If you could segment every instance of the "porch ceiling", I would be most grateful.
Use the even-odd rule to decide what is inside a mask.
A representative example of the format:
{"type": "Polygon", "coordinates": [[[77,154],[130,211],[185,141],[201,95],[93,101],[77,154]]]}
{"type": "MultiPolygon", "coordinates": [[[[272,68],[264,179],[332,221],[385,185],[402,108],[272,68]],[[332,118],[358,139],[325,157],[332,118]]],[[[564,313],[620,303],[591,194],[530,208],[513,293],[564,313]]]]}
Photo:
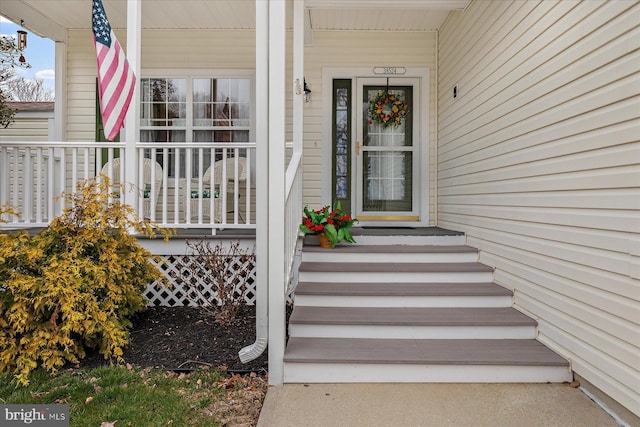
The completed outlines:
{"type": "MultiPolygon", "coordinates": [[[[471,0],[307,0],[305,4],[307,11],[307,18],[313,30],[404,31],[431,31],[439,28],[451,10],[463,9],[471,0]]],[[[144,29],[251,29],[255,27],[255,0],[142,0],[142,25],[144,29]]],[[[61,42],[66,38],[66,29],[89,29],[91,20],[91,2],[87,0],[59,0],[53,1],[31,0],[1,0],[0,5],[0,14],[16,22],[24,21],[25,28],[37,34],[61,42]]],[[[102,0],[113,28],[126,28],[127,0],[102,0]]],[[[288,13],[290,27],[292,13],[288,13]]],[[[287,0],[291,9],[292,0],[287,0]]]]}

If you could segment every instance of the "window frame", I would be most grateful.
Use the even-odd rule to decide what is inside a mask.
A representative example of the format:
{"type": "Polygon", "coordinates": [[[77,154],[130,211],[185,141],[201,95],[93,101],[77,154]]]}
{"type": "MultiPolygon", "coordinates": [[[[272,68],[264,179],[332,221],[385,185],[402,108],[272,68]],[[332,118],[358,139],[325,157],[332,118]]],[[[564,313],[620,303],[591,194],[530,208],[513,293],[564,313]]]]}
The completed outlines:
{"type": "MultiPolygon", "coordinates": [[[[186,79],[186,111],[185,126],[142,126],[142,118],[138,115],[138,140],[142,142],[142,132],[150,130],[171,130],[172,127],[185,132],[185,142],[166,143],[169,148],[181,148],[181,144],[202,143],[193,141],[194,132],[200,130],[236,130],[240,131],[249,130],[248,142],[256,142],[255,130],[256,126],[256,74],[254,69],[203,69],[199,70],[187,69],[143,69],[141,72],[140,81],[144,79],[186,79]],[[249,97],[250,111],[249,126],[214,127],[194,125],[193,96],[193,79],[232,79],[249,79],[249,97]]],[[[141,95],[139,102],[139,106],[142,112],[143,104],[141,95]]],[[[179,177],[169,176],[170,183],[179,177]]]]}
{"type": "MultiPolygon", "coordinates": [[[[186,117],[185,126],[175,126],[176,129],[185,131],[185,143],[193,143],[193,137],[194,131],[201,130],[249,130],[249,142],[255,142],[255,119],[256,107],[255,84],[255,70],[243,69],[222,69],[192,70],[150,69],[146,69],[141,72],[140,80],[147,79],[186,79],[186,117]],[[250,99],[250,121],[249,126],[216,127],[202,126],[195,126],[193,122],[194,121],[193,102],[193,79],[231,79],[233,78],[244,79],[249,79],[250,99]]],[[[142,131],[151,130],[170,130],[173,126],[142,126],[142,119],[138,117],[139,132],[138,137],[141,141],[142,131]]],[[[142,96],[139,101],[142,110],[142,96]]]]}

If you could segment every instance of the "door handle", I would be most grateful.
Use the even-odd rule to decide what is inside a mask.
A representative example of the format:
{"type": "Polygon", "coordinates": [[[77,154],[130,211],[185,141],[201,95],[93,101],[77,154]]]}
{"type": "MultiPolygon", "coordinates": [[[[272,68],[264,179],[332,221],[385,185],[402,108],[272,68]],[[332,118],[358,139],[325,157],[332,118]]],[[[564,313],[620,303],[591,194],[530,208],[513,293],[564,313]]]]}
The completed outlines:
{"type": "Polygon", "coordinates": [[[360,155],[361,145],[360,141],[358,139],[356,142],[356,156],[359,156],[360,155]]]}

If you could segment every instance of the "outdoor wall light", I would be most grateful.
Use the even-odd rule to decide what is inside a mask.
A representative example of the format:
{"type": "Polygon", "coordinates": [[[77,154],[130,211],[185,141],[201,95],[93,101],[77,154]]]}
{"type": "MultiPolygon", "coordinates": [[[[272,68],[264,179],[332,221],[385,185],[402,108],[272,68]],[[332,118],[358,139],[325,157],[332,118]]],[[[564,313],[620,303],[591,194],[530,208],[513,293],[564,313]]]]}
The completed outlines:
{"type": "Polygon", "coordinates": [[[23,30],[17,30],[18,37],[17,38],[17,45],[18,49],[21,53],[20,57],[19,58],[19,62],[23,63],[27,61],[22,53],[23,51],[27,46],[27,32],[23,30]]]}
{"type": "Polygon", "coordinates": [[[304,79],[304,103],[309,103],[311,99],[311,91],[306,82],[306,79],[304,79]]]}

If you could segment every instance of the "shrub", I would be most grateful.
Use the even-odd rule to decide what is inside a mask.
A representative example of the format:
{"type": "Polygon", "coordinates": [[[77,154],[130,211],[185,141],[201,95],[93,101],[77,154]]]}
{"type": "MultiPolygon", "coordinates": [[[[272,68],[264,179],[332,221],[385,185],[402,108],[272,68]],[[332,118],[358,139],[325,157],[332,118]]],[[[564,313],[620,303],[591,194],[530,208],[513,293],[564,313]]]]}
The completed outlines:
{"type": "MultiPolygon", "coordinates": [[[[105,359],[122,361],[123,348],[128,342],[128,331],[132,325],[128,317],[147,308],[142,293],[147,284],[155,280],[163,280],[163,276],[150,261],[152,255],[138,244],[130,229],[153,238],[156,233],[155,224],[136,218],[131,206],[109,201],[109,183],[106,177],[99,180],[87,180],[76,194],[64,195],[67,208],[60,217],[54,219],[47,228],[32,237],[25,232],[0,234],[0,366],[0,372],[12,372],[20,383],[27,384],[30,372],[40,365],[52,374],[67,362],[76,363],[85,356],[85,348],[98,349],[105,359]]],[[[171,232],[159,230],[167,238],[171,232]]]]}
{"type": "Polygon", "coordinates": [[[227,249],[219,244],[212,247],[209,242],[199,241],[194,243],[186,242],[195,262],[188,265],[186,272],[182,277],[187,297],[191,304],[198,306],[213,316],[219,325],[228,325],[236,318],[238,309],[244,302],[244,298],[247,291],[247,281],[255,265],[255,254],[247,250],[241,248],[239,242],[232,243],[227,249]]]}

